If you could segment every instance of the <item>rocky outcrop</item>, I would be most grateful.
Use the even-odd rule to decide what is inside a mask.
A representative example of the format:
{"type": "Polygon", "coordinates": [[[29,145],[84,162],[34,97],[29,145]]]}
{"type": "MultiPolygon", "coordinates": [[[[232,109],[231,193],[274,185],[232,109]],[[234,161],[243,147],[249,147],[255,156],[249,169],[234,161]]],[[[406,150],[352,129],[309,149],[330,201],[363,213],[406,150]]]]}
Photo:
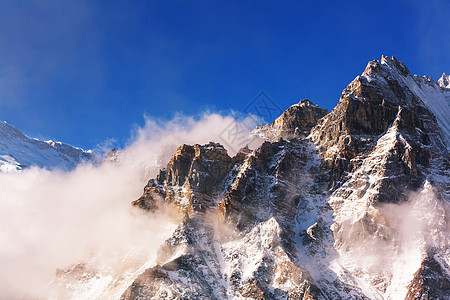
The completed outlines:
{"type": "Polygon", "coordinates": [[[173,204],[181,211],[187,213],[191,213],[194,211],[204,211],[215,204],[223,188],[223,182],[227,174],[237,165],[242,164],[244,160],[249,153],[248,147],[245,147],[238,152],[235,157],[231,158],[223,146],[216,143],[211,143],[204,145],[183,145],[179,147],[172,157],[166,168],[162,169],[156,179],[151,179],[144,189],[143,195],[137,200],[133,202],[133,205],[149,210],[156,209],[161,201],[166,203],[173,204]]]}
{"type": "Polygon", "coordinates": [[[257,127],[254,131],[254,133],[272,141],[281,138],[304,138],[309,135],[312,128],[317,124],[318,120],[325,116],[328,112],[325,108],[324,110],[307,99],[303,99],[298,103],[290,107],[279,117],[270,124],[261,127],[257,127]]]}

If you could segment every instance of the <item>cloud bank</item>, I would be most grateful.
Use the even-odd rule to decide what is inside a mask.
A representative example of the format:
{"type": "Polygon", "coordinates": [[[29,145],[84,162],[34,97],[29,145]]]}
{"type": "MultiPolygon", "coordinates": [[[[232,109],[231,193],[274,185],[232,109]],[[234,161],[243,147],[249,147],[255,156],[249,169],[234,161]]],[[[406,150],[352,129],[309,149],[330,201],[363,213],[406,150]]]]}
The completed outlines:
{"type": "MultiPolygon", "coordinates": [[[[240,126],[240,139],[234,140],[221,134],[228,125],[241,124],[249,120],[243,119],[237,122],[233,117],[214,114],[206,114],[197,119],[179,115],[171,121],[164,123],[148,118],[144,127],[136,129],[128,146],[118,154],[118,162],[106,162],[98,166],[88,164],[80,166],[72,172],[51,171],[34,167],[23,172],[12,174],[0,174],[0,266],[0,285],[1,297],[10,299],[21,298],[49,298],[50,283],[55,279],[55,270],[67,268],[87,260],[103,270],[109,275],[119,272],[118,266],[125,261],[129,272],[128,283],[141,266],[147,267],[154,263],[157,249],[176,227],[170,219],[162,214],[145,214],[132,208],[130,202],[139,197],[146,182],[157,174],[158,170],[166,164],[177,147],[182,144],[207,143],[211,141],[224,143],[232,156],[244,141],[252,142],[251,147],[256,147],[260,141],[248,139],[249,131],[246,126],[240,126]]],[[[114,287],[119,295],[128,281],[124,281],[123,286],[114,287]]],[[[89,297],[94,295],[85,292],[77,297],[89,297]]]]}

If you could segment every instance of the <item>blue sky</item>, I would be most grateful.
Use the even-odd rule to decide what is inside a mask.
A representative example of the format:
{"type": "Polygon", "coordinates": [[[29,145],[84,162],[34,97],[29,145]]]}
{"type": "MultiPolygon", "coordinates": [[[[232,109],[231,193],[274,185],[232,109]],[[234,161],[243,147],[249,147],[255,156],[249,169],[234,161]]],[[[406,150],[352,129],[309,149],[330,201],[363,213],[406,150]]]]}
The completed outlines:
{"type": "Polygon", "coordinates": [[[126,142],[133,127],[144,124],[144,115],[165,120],[180,112],[189,115],[198,115],[205,111],[226,112],[230,110],[241,111],[263,89],[283,110],[306,97],[330,111],[338,101],[341,92],[351,80],[363,71],[368,61],[380,58],[382,54],[396,57],[405,62],[412,73],[430,76],[437,81],[443,71],[450,73],[450,1],[443,0],[421,1],[170,1],[0,1],[0,117],[29,135],[44,138],[51,138],[87,148],[92,148],[110,138],[117,139],[119,146],[126,142]]]}

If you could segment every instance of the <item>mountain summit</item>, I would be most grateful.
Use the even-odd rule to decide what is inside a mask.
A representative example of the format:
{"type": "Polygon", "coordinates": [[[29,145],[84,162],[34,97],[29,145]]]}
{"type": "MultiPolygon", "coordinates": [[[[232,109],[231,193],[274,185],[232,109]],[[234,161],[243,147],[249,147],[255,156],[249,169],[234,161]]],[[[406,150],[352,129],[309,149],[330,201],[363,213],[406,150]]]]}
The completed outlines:
{"type": "Polygon", "coordinates": [[[317,121],[328,113],[328,111],[319,107],[320,106],[313,104],[309,99],[303,99],[298,103],[291,106],[279,117],[270,124],[261,127],[257,127],[254,132],[269,140],[277,139],[281,137],[286,138],[305,138],[313,127],[317,124],[317,121]]]}
{"type": "MultiPolygon", "coordinates": [[[[369,62],[363,73],[352,81],[343,92],[336,107],[329,113],[306,99],[289,108],[272,123],[255,129],[255,133],[268,139],[256,150],[244,148],[231,158],[221,144],[182,145],[155,179],[150,179],[141,197],[132,204],[139,209],[157,211],[173,206],[179,212],[178,227],[160,249],[156,265],[144,268],[121,295],[120,299],[450,299],[449,203],[450,199],[449,148],[449,96],[446,75],[437,83],[428,77],[412,75],[405,64],[393,57],[384,56],[380,59],[369,62]]],[[[73,281],[72,268],[59,277],[59,287],[89,287],[95,280],[73,281]]],[[[120,295],[109,294],[120,277],[102,286],[101,293],[115,297],[120,295]]],[[[97,282],[102,270],[97,270],[97,282]]]]}

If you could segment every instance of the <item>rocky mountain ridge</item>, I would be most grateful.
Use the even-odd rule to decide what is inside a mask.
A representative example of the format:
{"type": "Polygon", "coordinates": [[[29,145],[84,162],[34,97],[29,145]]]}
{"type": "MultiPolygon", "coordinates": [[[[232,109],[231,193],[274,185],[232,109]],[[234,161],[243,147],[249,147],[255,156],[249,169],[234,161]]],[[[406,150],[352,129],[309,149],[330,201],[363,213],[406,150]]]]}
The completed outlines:
{"type": "Polygon", "coordinates": [[[268,139],[256,150],[244,148],[231,158],[224,147],[216,143],[180,146],[165,168],[145,186],[143,195],[132,204],[143,210],[157,211],[168,205],[179,210],[179,226],[159,250],[157,264],[143,271],[122,294],[122,299],[450,299],[449,205],[450,201],[449,134],[449,97],[445,74],[437,83],[426,77],[412,75],[404,64],[396,59],[383,56],[381,60],[370,61],[362,75],[356,77],[343,92],[336,107],[329,113],[306,99],[291,107],[271,124],[255,129],[255,133],[268,139]]]}

